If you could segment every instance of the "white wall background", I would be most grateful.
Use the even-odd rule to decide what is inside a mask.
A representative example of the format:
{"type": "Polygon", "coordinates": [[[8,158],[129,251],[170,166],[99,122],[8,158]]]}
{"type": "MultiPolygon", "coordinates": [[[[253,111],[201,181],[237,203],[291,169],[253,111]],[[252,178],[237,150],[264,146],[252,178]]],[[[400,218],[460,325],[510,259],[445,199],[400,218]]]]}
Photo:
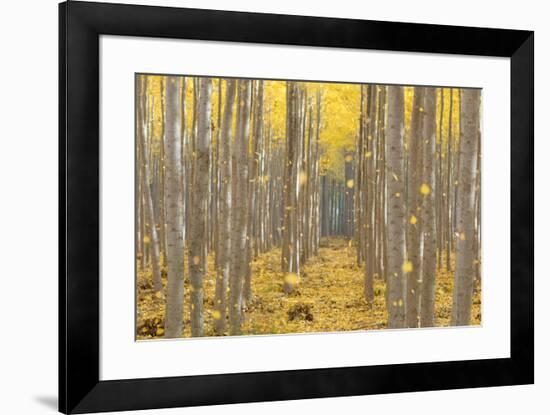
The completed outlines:
{"type": "MultiPolygon", "coordinates": [[[[0,260],[0,412],[10,414],[47,414],[56,412],[57,388],[57,63],[57,0],[28,0],[19,2],[3,2],[1,7],[0,90],[0,187],[0,260]]],[[[140,413],[177,414],[252,414],[366,412],[440,414],[498,413],[502,414],[543,413],[547,410],[547,393],[550,388],[550,364],[549,360],[550,336],[545,320],[549,313],[546,298],[550,289],[550,280],[546,275],[546,236],[550,231],[550,218],[544,205],[550,200],[545,187],[550,146],[543,123],[549,112],[550,34],[545,3],[537,0],[463,0],[451,3],[434,0],[391,0],[372,2],[359,2],[355,0],[274,0],[267,2],[247,0],[153,0],[140,3],[219,9],[461,25],[536,30],[536,117],[535,133],[538,138],[536,149],[537,234],[536,291],[536,386],[528,386],[297,401],[149,411],[140,413]]]]}

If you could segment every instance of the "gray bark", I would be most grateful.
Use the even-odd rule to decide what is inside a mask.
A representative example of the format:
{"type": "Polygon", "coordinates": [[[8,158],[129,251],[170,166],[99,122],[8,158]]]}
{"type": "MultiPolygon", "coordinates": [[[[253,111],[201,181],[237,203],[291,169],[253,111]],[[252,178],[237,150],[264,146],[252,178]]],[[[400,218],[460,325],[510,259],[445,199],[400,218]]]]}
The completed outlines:
{"type": "Polygon", "coordinates": [[[299,272],[297,259],[298,253],[298,241],[296,237],[296,227],[297,229],[296,217],[298,184],[297,147],[299,138],[298,95],[298,87],[295,82],[287,81],[286,100],[287,104],[286,111],[286,149],[284,163],[285,163],[284,186],[284,211],[283,234],[282,259],[282,271],[284,275],[284,280],[283,289],[286,294],[290,293],[294,290],[295,280],[299,272]]]}
{"type": "Polygon", "coordinates": [[[435,171],[434,167],[435,157],[436,103],[436,88],[426,88],[424,111],[424,118],[422,138],[423,161],[422,166],[422,181],[421,204],[420,222],[423,241],[422,264],[422,277],[420,323],[421,327],[434,327],[434,313],[435,293],[436,259],[435,208],[435,171]],[[425,189],[430,190],[427,194],[425,189]]]}
{"type": "Polygon", "coordinates": [[[254,220],[257,216],[258,208],[258,203],[256,191],[259,186],[258,176],[260,159],[259,146],[262,142],[263,128],[263,94],[264,86],[262,80],[257,80],[256,82],[253,116],[254,120],[252,138],[252,145],[253,153],[250,162],[248,203],[249,221],[248,231],[249,237],[248,243],[246,271],[243,292],[243,299],[247,302],[251,300],[252,296],[251,277],[252,279],[251,268],[252,254],[254,249],[256,257],[258,250],[259,239],[257,233],[256,224],[254,220]]]}
{"type": "Polygon", "coordinates": [[[191,206],[191,216],[189,238],[189,266],[190,280],[191,322],[192,336],[197,337],[203,336],[203,300],[204,296],[203,287],[203,281],[207,266],[206,261],[206,221],[209,180],[210,149],[212,136],[211,127],[211,103],[212,81],[208,78],[199,78],[199,94],[196,114],[197,124],[197,130],[195,148],[195,165],[193,182],[191,206]]]}
{"type": "Polygon", "coordinates": [[[421,249],[421,225],[418,210],[420,206],[421,199],[420,186],[421,188],[422,158],[422,141],[424,101],[426,90],[424,87],[416,87],[414,93],[413,105],[409,138],[408,141],[409,161],[407,191],[408,222],[407,231],[407,259],[410,269],[407,273],[406,290],[407,297],[406,302],[406,327],[418,327],[418,312],[420,288],[419,283],[421,276],[420,271],[421,259],[420,255],[421,249]]]}
{"type": "Polygon", "coordinates": [[[167,261],[168,274],[166,304],[165,338],[181,337],[183,329],[183,294],[184,272],[183,244],[182,179],[181,148],[181,110],[180,89],[181,77],[166,77],[166,86],[165,129],[165,183],[166,217],[167,261]]]}
{"type": "Polygon", "coordinates": [[[229,284],[230,284],[229,314],[230,326],[230,335],[236,335],[241,333],[242,308],[242,296],[247,257],[246,251],[247,247],[247,224],[248,220],[247,209],[248,179],[248,164],[247,159],[250,124],[250,109],[251,81],[245,80],[238,80],[238,92],[237,125],[234,150],[232,155],[234,186],[234,194],[232,198],[233,205],[231,222],[231,258],[232,264],[229,284]]]}
{"type": "Polygon", "coordinates": [[[404,151],[404,94],[403,87],[397,86],[388,86],[388,127],[386,131],[386,139],[387,199],[387,239],[388,247],[387,270],[387,285],[388,293],[387,297],[388,323],[388,328],[401,328],[405,326],[405,268],[406,226],[407,222],[405,202],[404,198],[405,190],[404,151]]]}
{"type": "Polygon", "coordinates": [[[218,313],[215,317],[215,330],[216,334],[224,334],[226,327],[227,294],[231,259],[230,252],[231,218],[231,194],[232,172],[231,163],[232,129],[233,113],[236,90],[236,81],[229,78],[226,82],[226,91],[225,104],[221,128],[219,148],[220,154],[220,176],[221,180],[219,208],[219,232],[218,251],[219,261],[216,281],[215,304],[215,309],[218,313]]]}
{"type": "Polygon", "coordinates": [[[366,129],[367,136],[365,142],[366,149],[365,158],[366,165],[365,170],[365,176],[363,182],[366,193],[364,197],[366,204],[366,209],[364,223],[366,236],[365,239],[365,247],[364,260],[365,258],[364,291],[365,299],[368,304],[374,302],[374,275],[376,271],[376,265],[377,261],[376,257],[375,236],[375,167],[374,165],[376,156],[375,151],[375,138],[378,131],[378,113],[377,109],[378,97],[378,87],[374,85],[369,85],[368,90],[368,115],[366,129]]]}
{"type": "Polygon", "coordinates": [[[458,175],[457,207],[456,214],[456,266],[454,278],[454,291],[451,324],[455,326],[470,325],[471,315],[473,281],[476,272],[475,261],[477,256],[475,250],[476,245],[474,228],[475,212],[474,206],[476,177],[476,165],[479,142],[480,118],[480,90],[474,89],[464,89],[462,93],[460,109],[460,168],[458,175]]]}
{"type": "Polygon", "coordinates": [[[449,114],[448,119],[447,152],[446,150],[446,179],[447,183],[446,194],[446,204],[445,208],[447,241],[446,242],[446,270],[451,271],[451,259],[453,232],[452,222],[453,218],[452,213],[452,196],[454,185],[452,179],[453,141],[453,133],[452,135],[453,127],[452,117],[453,111],[453,90],[451,87],[450,92],[449,114]]]}

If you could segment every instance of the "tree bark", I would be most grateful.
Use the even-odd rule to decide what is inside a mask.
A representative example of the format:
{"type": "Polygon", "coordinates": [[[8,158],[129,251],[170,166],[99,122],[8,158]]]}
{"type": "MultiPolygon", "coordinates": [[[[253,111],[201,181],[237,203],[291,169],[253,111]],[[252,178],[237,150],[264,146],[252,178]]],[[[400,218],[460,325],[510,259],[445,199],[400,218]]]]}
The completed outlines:
{"type": "Polygon", "coordinates": [[[203,281],[207,266],[206,261],[206,239],[207,235],[206,228],[207,200],[208,200],[210,156],[209,152],[211,144],[211,102],[212,82],[210,78],[199,78],[199,93],[197,109],[195,116],[197,120],[197,130],[195,148],[195,165],[192,192],[190,229],[189,236],[189,260],[191,313],[191,329],[193,337],[203,337],[203,324],[204,320],[203,311],[203,281]]]}
{"type": "Polygon", "coordinates": [[[367,136],[365,142],[366,147],[365,158],[366,167],[365,172],[364,185],[366,208],[366,218],[364,222],[366,236],[365,239],[365,256],[364,293],[366,302],[370,304],[374,301],[374,275],[376,271],[376,267],[375,226],[375,168],[374,164],[375,160],[375,138],[377,134],[378,113],[377,109],[378,99],[378,87],[375,85],[368,85],[368,113],[366,129],[367,136]]]}
{"type": "Polygon", "coordinates": [[[476,269],[474,262],[477,256],[475,250],[476,243],[474,229],[475,211],[474,207],[476,176],[476,165],[479,142],[480,116],[480,90],[474,89],[463,89],[460,107],[460,169],[458,175],[457,210],[456,234],[458,235],[456,242],[456,263],[454,279],[454,291],[451,324],[454,326],[469,325],[471,318],[472,292],[476,269]]]}
{"type": "Polygon", "coordinates": [[[449,94],[449,105],[448,128],[447,141],[446,164],[447,171],[446,174],[447,185],[445,214],[446,216],[446,232],[447,236],[446,245],[446,269],[448,273],[451,269],[451,259],[453,232],[453,228],[452,223],[453,219],[452,212],[452,203],[453,199],[452,197],[454,186],[452,179],[453,143],[453,124],[452,120],[453,108],[453,88],[451,88],[449,94]]]}
{"type": "Polygon", "coordinates": [[[420,270],[421,260],[421,224],[419,218],[421,177],[422,169],[422,141],[424,102],[426,88],[422,87],[415,87],[411,120],[410,134],[408,141],[409,163],[407,183],[408,187],[407,192],[407,208],[408,206],[407,219],[407,269],[408,267],[406,286],[406,327],[418,327],[419,283],[421,276],[420,270]]]}
{"type": "Polygon", "coordinates": [[[422,137],[423,160],[421,173],[423,182],[417,192],[421,193],[421,209],[420,222],[423,241],[422,264],[422,277],[420,323],[420,327],[434,327],[434,317],[436,260],[435,209],[435,195],[434,191],[435,185],[434,165],[435,153],[436,107],[436,88],[426,88],[424,108],[424,119],[422,137]]]}
{"type": "Polygon", "coordinates": [[[251,269],[252,254],[257,255],[259,239],[257,232],[257,224],[254,219],[257,218],[258,203],[256,191],[259,186],[258,174],[260,159],[260,145],[262,141],[263,129],[263,92],[264,86],[262,80],[256,80],[256,87],[253,114],[253,120],[252,146],[252,156],[250,162],[248,202],[249,222],[249,230],[248,228],[249,237],[248,242],[246,271],[243,292],[243,298],[246,303],[252,299],[252,284],[251,280],[252,276],[251,269]]]}
{"type": "Polygon", "coordinates": [[[401,328],[405,326],[405,274],[407,270],[405,263],[406,234],[407,222],[404,196],[405,192],[404,149],[404,94],[403,87],[397,86],[388,86],[387,96],[388,100],[388,128],[386,132],[386,140],[387,200],[387,239],[388,247],[387,270],[387,279],[388,293],[387,297],[388,323],[388,328],[401,328]]]}
{"type": "Polygon", "coordinates": [[[183,233],[182,190],[181,135],[180,83],[181,77],[171,77],[166,78],[165,136],[165,186],[166,214],[167,250],[167,263],[168,273],[166,305],[165,338],[181,337],[183,329],[183,284],[184,280],[183,233]]]}
{"type": "Polygon", "coordinates": [[[282,271],[284,275],[284,283],[283,288],[284,292],[288,294],[292,292],[299,274],[298,263],[296,259],[297,255],[298,243],[296,236],[296,230],[297,226],[296,219],[298,183],[297,148],[299,137],[298,93],[299,94],[297,83],[290,81],[287,82],[286,99],[287,104],[286,111],[286,149],[285,156],[284,193],[284,211],[283,234],[282,259],[282,271]]]}
{"type": "Polygon", "coordinates": [[[247,209],[248,183],[248,164],[247,160],[251,102],[251,81],[245,80],[238,80],[238,89],[237,126],[233,155],[233,164],[234,194],[232,199],[233,205],[231,222],[231,262],[229,311],[230,329],[230,335],[238,335],[241,331],[242,309],[242,298],[243,286],[246,269],[247,253],[247,224],[248,220],[247,209]]]}
{"type": "Polygon", "coordinates": [[[231,162],[232,132],[233,113],[236,90],[236,81],[232,79],[227,79],[226,84],[226,91],[225,104],[221,128],[219,148],[220,154],[221,170],[220,175],[221,181],[219,211],[219,232],[218,251],[219,261],[216,281],[215,304],[215,309],[218,313],[214,316],[215,322],[215,332],[219,335],[225,333],[226,326],[227,294],[231,260],[230,251],[231,219],[231,193],[232,173],[231,162]]]}

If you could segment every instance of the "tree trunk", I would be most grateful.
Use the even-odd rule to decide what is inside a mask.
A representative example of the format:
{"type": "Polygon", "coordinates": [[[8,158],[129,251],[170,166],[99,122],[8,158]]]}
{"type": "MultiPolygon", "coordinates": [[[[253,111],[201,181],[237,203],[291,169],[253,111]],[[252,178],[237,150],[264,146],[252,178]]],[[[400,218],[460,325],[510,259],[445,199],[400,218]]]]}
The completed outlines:
{"type": "Polygon", "coordinates": [[[408,211],[407,215],[408,224],[407,228],[408,232],[407,243],[407,285],[406,292],[407,296],[406,305],[406,323],[407,327],[418,327],[418,322],[419,288],[421,257],[421,224],[418,218],[418,212],[420,205],[421,192],[420,194],[422,166],[422,141],[424,102],[426,88],[422,87],[415,87],[411,120],[410,133],[408,143],[409,157],[407,200],[408,211]]]}
{"type": "Polygon", "coordinates": [[[387,279],[388,293],[387,297],[388,323],[388,328],[401,328],[405,326],[405,305],[406,297],[404,292],[405,284],[405,274],[408,270],[405,261],[406,224],[407,220],[404,196],[405,190],[404,154],[404,94],[403,87],[397,86],[389,86],[387,91],[388,99],[388,128],[386,132],[386,147],[387,191],[387,239],[388,247],[387,270],[387,279]]]}
{"type": "Polygon", "coordinates": [[[252,144],[251,146],[253,150],[250,164],[248,201],[249,223],[248,231],[249,235],[247,255],[246,271],[243,292],[243,298],[245,302],[250,301],[252,297],[251,276],[252,278],[251,269],[252,254],[257,255],[258,244],[257,225],[254,220],[257,216],[258,201],[256,191],[259,185],[258,175],[260,158],[259,151],[263,133],[263,90],[264,86],[262,80],[256,80],[256,90],[254,102],[253,117],[253,125],[252,144]]]}
{"type": "Polygon", "coordinates": [[[166,77],[165,135],[165,186],[166,214],[167,250],[167,261],[168,275],[166,305],[165,338],[181,337],[183,328],[183,284],[184,280],[183,235],[182,190],[181,141],[181,132],[180,85],[181,77],[166,77]]]}
{"type": "Polygon", "coordinates": [[[231,221],[231,187],[232,179],[231,156],[233,111],[236,92],[236,81],[232,79],[227,79],[226,84],[226,91],[225,104],[222,121],[219,146],[221,167],[221,182],[219,208],[219,220],[218,263],[218,268],[216,281],[215,304],[215,310],[218,312],[214,315],[215,323],[215,332],[219,335],[225,333],[226,327],[227,293],[231,262],[230,249],[231,221]]]}
{"type": "Polygon", "coordinates": [[[374,164],[375,156],[375,138],[377,134],[377,119],[378,87],[375,85],[368,85],[368,100],[369,104],[368,111],[368,119],[366,129],[367,136],[365,141],[366,145],[365,159],[366,165],[364,182],[364,186],[366,207],[366,218],[364,223],[366,235],[365,240],[365,263],[364,286],[364,293],[366,302],[370,304],[374,301],[374,275],[376,271],[375,222],[375,168],[374,164]]]}
{"type": "Polygon", "coordinates": [[[190,276],[191,326],[193,338],[203,336],[203,296],[203,281],[207,266],[206,261],[206,219],[209,182],[209,173],[211,137],[211,102],[212,82],[210,78],[200,78],[199,82],[200,88],[196,115],[197,121],[197,130],[195,148],[195,164],[193,185],[192,190],[190,231],[189,236],[189,270],[190,276]]]}
{"type": "Polygon", "coordinates": [[[435,291],[436,257],[435,212],[435,195],[434,191],[435,183],[434,167],[435,151],[436,109],[436,88],[426,88],[424,111],[424,118],[422,138],[423,161],[422,166],[422,183],[418,191],[421,195],[421,213],[420,223],[422,231],[423,242],[422,263],[422,277],[420,323],[421,327],[434,327],[434,313],[435,291]]]}
{"type": "Polygon", "coordinates": [[[436,196],[435,194],[436,202],[436,224],[437,246],[437,269],[440,270],[443,268],[443,245],[444,241],[443,234],[443,200],[446,192],[443,185],[443,170],[442,159],[443,137],[443,126],[444,104],[444,97],[443,88],[439,88],[439,123],[438,132],[439,140],[436,146],[436,158],[437,162],[436,169],[436,196]]]}
{"type": "Polygon", "coordinates": [[[282,259],[282,271],[284,275],[284,280],[283,291],[288,294],[292,292],[297,279],[299,271],[297,267],[298,263],[296,260],[297,255],[298,241],[296,235],[297,188],[299,185],[297,178],[298,174],[297,157],[297,147],[299,138],[298,92],[298,86],[294,81],[287,82],[286,100],[287,104],[286,111],[286,145],[285,164],[284,187],[284,211],[283,234],[282,259]]]}
{"type": "Polygon", "coordinates": [[[460,109],[460,169],[458,175],[457,210],[456,232],[458,236],[456,242],[456,263],[454,279],[454,291],[451,324],[455,326],[470,325],[471,315],[473,281],[476,269],[474,262],[476,258],[474,226],[475,212],[474,205],[476,178],[476,164],[479,142],[480,116],[480,90],[474,89],[464,89],[462,93],[460,109]]]}
{"type": "Polygon", "coordinates": [[[231,258],[232,264],[230,278],[230,300],[229,305],[230,335],[238,335],[241,331],[242,293],[246,267],[247,256],[246,252],[247,246],[247,226],[248,216],[247,212],[248,186],[248,163],[247,159],[251,102],[251,82],[247,80],[238,80],[238,89],[237,126],[233,155],[233,166],[234,192],[232,200],[233,205],[231,222],[231,258]]]}
{"type": "Polygon", "coordinates": [[[453,168],[452,170],[453,152],[453,135],[452,137],[453,127],[452,117],[453,111],[453,90],[451,87],[449,94],[449,107],[448,128],[447,141],[446,166],[447,170],[446,175],[447,184],[446,203],[445,211],[446,219],[446,231],[447,235],[446,248],[446,269],[448,273],[451,269],[451,263],[452,241],[454,237],[453,232],[452,219],[453,221],[452,212],[452,195],[454,187],[452,176],[453,168]]]}

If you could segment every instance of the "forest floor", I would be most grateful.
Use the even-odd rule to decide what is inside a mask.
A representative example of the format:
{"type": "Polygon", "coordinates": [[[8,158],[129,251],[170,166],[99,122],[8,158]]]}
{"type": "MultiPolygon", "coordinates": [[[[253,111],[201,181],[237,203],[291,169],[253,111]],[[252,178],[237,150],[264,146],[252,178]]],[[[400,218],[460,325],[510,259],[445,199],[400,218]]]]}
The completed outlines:
{"type": "MultiPolygon", "coordinates": [[[[363,292],[364,270],[356,265],[355,248],[349,246],[346,240],[339,238],[331,238],[322,240],[318,256],[309,259],[302,269],[300,279],[293,293],[289,295],[283,293],[283,276],[280,270],[281,249],[274,249],[261,255],[252,262],[252,287],[253,297],[247,306],[242,332],[246,335],[345,331],[382,329],[386,327],[385,286],[384,280],[376,278],[374,283],[375,301],[370,307],[364,300],[363,292]]],[[[137,338],[141,340],[163,337],[164,302],[152,293],[150,270],[138,273],[137,312],[137,338]]],[[[435,322],[438,327],[449,326],[452,303],[453,274],[444,270],[438,273],[436,280],[435,322]]],[[[212,336],[215,316],[214,309],[215,273],[213,258],[209,258],[205,286],[205,336],[212,336]]],[[[481,321],[481,288],[478,282],[475,288],[472,309],[472,325],[479,325],[481,321]]],[[[188,279],[185,278],[184,319],[184,337],[190,337],[188,279]]]]}

